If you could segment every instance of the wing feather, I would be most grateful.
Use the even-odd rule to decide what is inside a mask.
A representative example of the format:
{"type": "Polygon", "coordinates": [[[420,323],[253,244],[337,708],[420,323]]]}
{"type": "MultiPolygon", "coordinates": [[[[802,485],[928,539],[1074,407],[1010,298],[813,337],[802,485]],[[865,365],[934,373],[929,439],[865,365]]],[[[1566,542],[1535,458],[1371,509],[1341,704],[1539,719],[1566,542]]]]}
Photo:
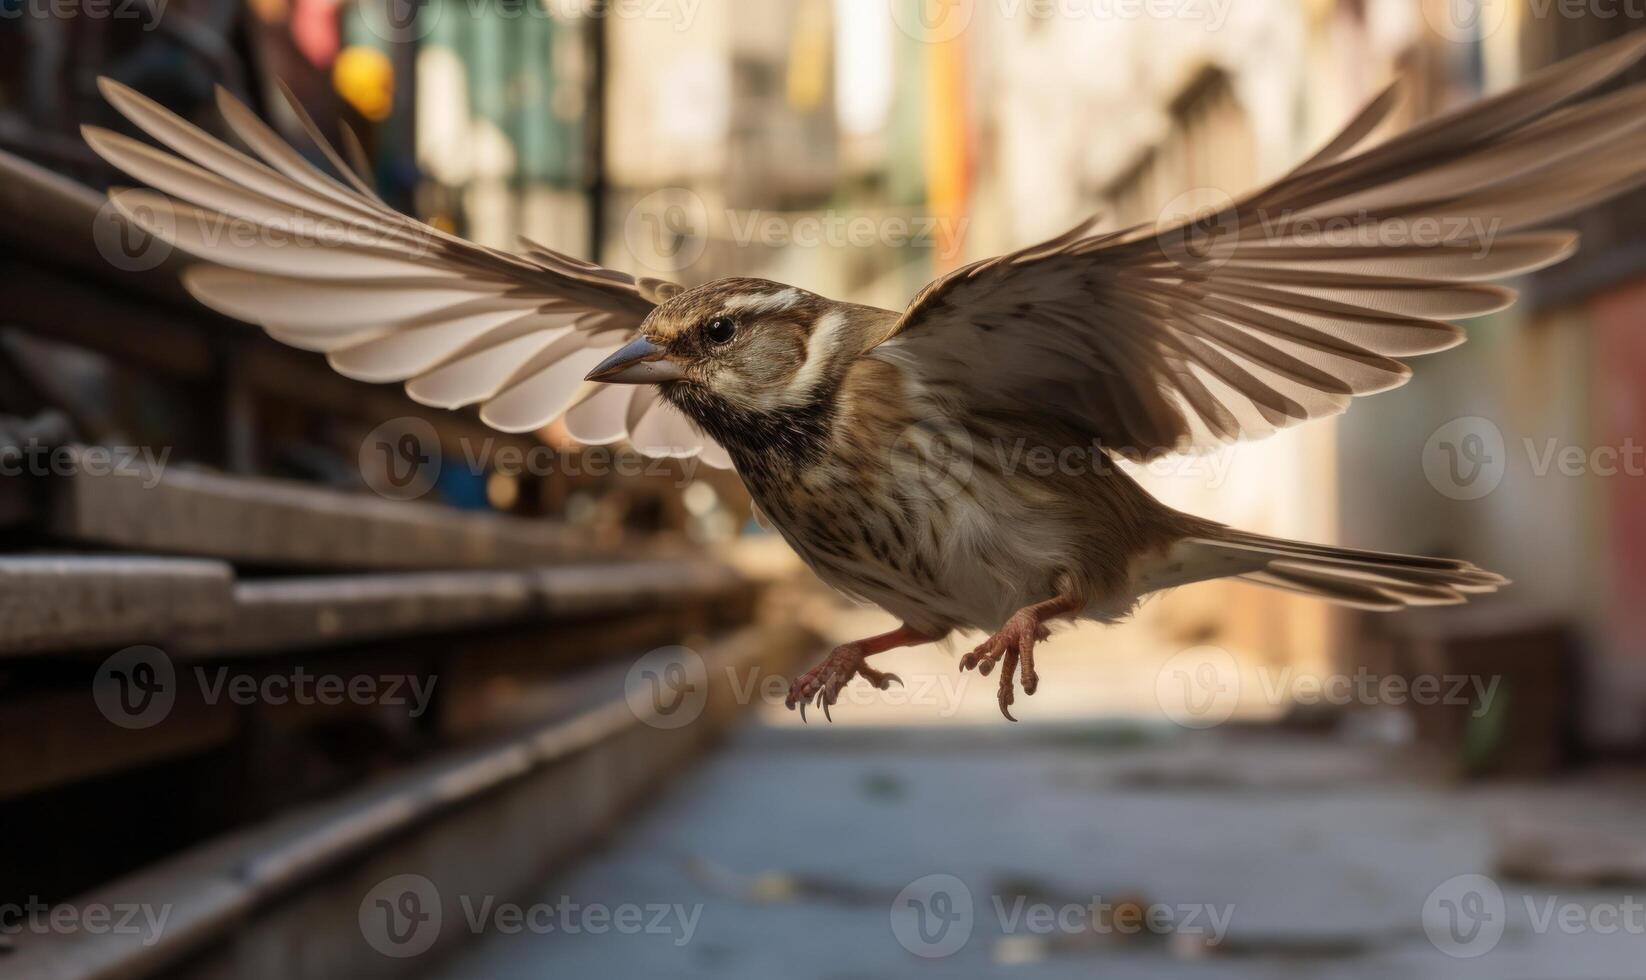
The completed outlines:
{"type": "Polygon", "coordinates": [[[1464,338],[1450,321],[1488,315],[1513,303],[1515,292],[1489,282],[1540,269],[1572,255],[1578,239],[1571,231],[1525,231],[1646,183],[1646,84],[1591,98],[1593,91],[1646,55],[1646,36],[1637,33],[1542,71],[1517,88],[1379,142],[1371,141],[1398,99],[1393,86],[1379,95],[1321,150],[1276,182],[1210,216],[1168,227],[1142,226],[1091,236],[1084,225],[1056,239],[958,269],[924,288],[872,356],[894,357],[932,385],[948,385],[979,413],[1023,412],[1023,405],[1048,405],[1059,427],[1074,422],[1115,451],[1134,458],[1257,436],[1344,410],[1353,398],[1400,385],[1411,375],[1401,358],[1446,349],[1464,338]]]}
{"type": "Polygon", "coordinates": [[[516,373],[505,381],[501,389],[487,397],[481,409],[481,417],[487,424],[506,432],[524,432],[539,429],[556,419],[570,406],[586,374],[616,349],[616,345],[608,347],[579,347],[565,352],[557,351],[551,359],[540,354],[529,363],[527,369],[516,373]]]}
{"type": "Polygon", "coordinates": [[[531,333],[455,358],[411,380],[406,386],[407,393],[419,403],[441,408],[454,409],[485,402],[497,395],[522,372],[533,373],[587,348],[583,338],[552,329],[531,333]]]}
{"type": "Polygon", "coordinates": [[[426,326],[403,328],[349,347],[329,352],[328,360],[334,369],[348,377],[374,383],[403,382],[424,374],[443,364],[530,334],[550,333],[555,339],[574,331],[577,316],[564,314],[521,313],[507,310],[475,314],[467,317],[441,317],[426,326]],[[499,324],[498,317],[508,317],[499,324]]]}
{"type": "Polygon", "coordinates": [[[287,88],[280,88],[298,123],[335,176],[309,160],[243,103],[219,88],[216,105],[227,128],[252,152],[247,155],[121,84],[100,78],[99,88],[110,103],[159,147],[94,126],[83,129],[86,142],[100,157],[155,190],[115,189],[110,200],[129,221],[205,263],[186,270],[183,284],[202,303],[226,315],[260,325],[281,343],[324,353],[335,370],[358,381],[403,382],[409,395],[420,403],[449,409],[478,404],[483,421],[509,432],[541,429],[571,408],[568,426],[578,438],[599,443],[628,438],[643,450],[674,457],[702,453],[715,465],[730,465],[725,453],[673,413],[658,410],[655,387],[608,389],[583,382],[585,372],[635,332],[655,304],[681,290],[676,284],[634,278],[526,241],[521,256],[471,243],[393,211],[332,145],[287,88]]]}
{"type": "Polygon", "coordinates": [[[635,392],[623,386],[588,383],[588,387],[568,410],[565,417],[567,429],[573,438],[585,443],[598,445],[617,441],[628,435],[627,408],[635,392]]]}

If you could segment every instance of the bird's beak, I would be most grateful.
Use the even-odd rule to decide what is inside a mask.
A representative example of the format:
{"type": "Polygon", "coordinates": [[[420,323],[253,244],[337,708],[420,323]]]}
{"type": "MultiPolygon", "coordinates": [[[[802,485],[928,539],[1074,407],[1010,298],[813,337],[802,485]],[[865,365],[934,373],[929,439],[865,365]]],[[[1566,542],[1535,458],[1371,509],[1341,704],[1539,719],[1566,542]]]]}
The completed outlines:
{"type": "Polygon", "coordinates": [[[638,337],[605,359],[586,376],[586,380],[607,383],[633,384],[652,383],[678,380],[684,376],[679,365],[665,357],[665,351],[644,337],[638,337]]]}

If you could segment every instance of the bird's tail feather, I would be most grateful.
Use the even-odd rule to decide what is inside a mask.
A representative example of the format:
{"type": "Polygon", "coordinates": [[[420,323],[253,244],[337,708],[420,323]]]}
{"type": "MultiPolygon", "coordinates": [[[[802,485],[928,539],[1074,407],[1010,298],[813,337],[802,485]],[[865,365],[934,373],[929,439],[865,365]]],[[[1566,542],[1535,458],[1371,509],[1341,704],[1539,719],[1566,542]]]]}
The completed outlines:
{"type": "Polygon", "coordinates": [[[1464,603],[1471,594],[1494,592],[1509,580],[1462,560],[1385,553],[1307,543],[1220,528],[1215,537],[1192,538],[1183,543],[1197,551],[1209,552],[1227,565],[1225,574],[1257,584],[1320,598],[1361,609],[1391,611],[1413,606],[1464,603]]]}

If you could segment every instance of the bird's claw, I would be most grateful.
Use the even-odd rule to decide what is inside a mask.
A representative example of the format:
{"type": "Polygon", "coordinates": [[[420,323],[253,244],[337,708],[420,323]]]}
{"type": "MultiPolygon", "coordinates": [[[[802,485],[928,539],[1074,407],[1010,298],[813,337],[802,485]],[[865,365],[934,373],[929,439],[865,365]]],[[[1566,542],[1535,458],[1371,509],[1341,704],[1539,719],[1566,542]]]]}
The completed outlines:
{"type": "Polygon", "coordinates": [[[1026,610],[1016,614],[997,632],[989,637],[961,659],[960,670],[976,669],[981,676],[990,676],[998,662],[1002,666],[997,699],[1002,715],[1010,721],[1017,721],[1009,709],[1015,700],[1014,676],[1021,674],[1023,694],[1031,697],[1038,688],[1038,675],[1035,669],[1033,654],[1036,643],[1049,637],[1049,629],[1026,610]]]}
{"type": "Polygon", "coordinates": [[[827,720],[832,721],[831,707],[838,699],[840,693],[854,676],[861,676],[878,690],[887,690],[894,681],[901,687],[905,684],[898,675],[888,672],[879,672],[867,666],[865,654],[853,644],[846,644],[836,648],[818,665],[795,680],[785,700],[786,707],[799,710],[803,722],[806,721],[806,708],[809,703],[822,709],[827,720]]]}

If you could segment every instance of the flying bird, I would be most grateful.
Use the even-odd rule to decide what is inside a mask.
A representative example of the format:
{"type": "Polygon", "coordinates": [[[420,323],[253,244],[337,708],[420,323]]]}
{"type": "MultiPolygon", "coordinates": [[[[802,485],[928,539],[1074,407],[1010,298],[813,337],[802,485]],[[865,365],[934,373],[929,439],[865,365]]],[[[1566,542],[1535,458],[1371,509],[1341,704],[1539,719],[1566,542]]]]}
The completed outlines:
{"type": "Polygon", "coordinates": [[[402,384],[418,403],[450,409],[478,404],[482,420],[506,432],[532,431],[562,417],[575,438],[734,466],[760,510],[824,583],[896,615],[900,628],[838,647],[791,685],[788,707],[830,706],[855,676],[883,689],[898,678],[868,665],[873,654],[974,629],[990,634],[959,666],[999,675],[998,706],[1009,719],[1016,694],[1036,692],[1035,649],[1055,620],[1121,620],[1150,592],[1225,576],[1374,611],[1459,602],[1507,582],[1465,561],[1348,549],[1247,533],[1163,506],[1118,466],[1035,469],[1008,466],[995,447],[1096,447],[1107,462],[1212,448],[1344,411],[1354,397],[1397,387],[1411,375],[1404,358],[1450,348],[1465,337],[1451,322],[1504,309],[1515,293],[1487,282],[1539,269],[1574,253],[1575,234],[1531,229],[1646,183],[1646,85],[1598,91],[1646,53],[1641,33],[1548,68],[1516,88],[1382,140],[1376,137],[1398,101],[1391,85],[1324,147],[1281,179],[1195,220],[1098,233],[1089,222],[1037,246],[963,266],[927,285],[902,312],[838,301],[778,282],[734,277],[691,288],[609,270],[525,241],[516,254],[470,243],[391,210],[286,97],[333,173],[312,164],[223,89],[216,96],[225,123],[250,153],[231,147],[121,84],[101,79],[104,97],[161,147],[91,126],[83,136],[102,158],[155,190],[112,189],[112,202],[128,220],[204,261],[185,272],[185,285],[203,304],[326,357],[344,376],[402,384]]]}

